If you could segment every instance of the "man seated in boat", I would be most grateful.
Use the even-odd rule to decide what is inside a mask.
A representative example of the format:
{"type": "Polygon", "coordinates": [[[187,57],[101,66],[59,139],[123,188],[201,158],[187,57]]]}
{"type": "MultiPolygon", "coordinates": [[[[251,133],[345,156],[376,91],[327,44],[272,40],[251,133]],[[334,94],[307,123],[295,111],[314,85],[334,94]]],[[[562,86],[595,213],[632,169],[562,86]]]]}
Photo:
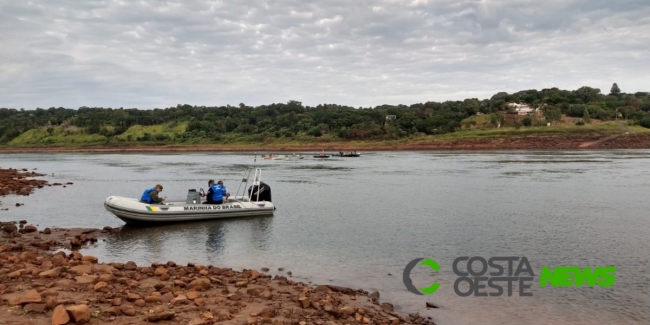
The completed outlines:
{"type": "Polygon", "coordinates": [[[222,201],[228,202],[228,201],[230,194],[227,190],[222,180],[220,180],[217,182],[218,188],[222,189],[221,190],[222,196],[222,201]]]}
{"type": "Polygon", "coordinates": [[[208,185],[208,190],[207,194],[201,194],[201,196],[205,196],[207,201],[202,204],[216,204],[214,200],[214,180],[209,180],[208,185]]]}
{"type": "Polygon", "coordinates": [[[152,187],[145,190],[142,195],[140,201],[144,203],[155,204],[162,204],[165,199],[165,197],[159,197],[159,192],[161,192],[163,188],[163,186],[159,184],[158,184],[154,187],[152,187]]]}
{"type": "Polygon", "coordinates": [[[206,195],[206,202],[203,204],[222,204],[225,199],[226,203],[230,195],[223,184],[223,181],[219,180],[215,185],[214,180],[209,180],[209,187],[208,192],[206,195]]]}

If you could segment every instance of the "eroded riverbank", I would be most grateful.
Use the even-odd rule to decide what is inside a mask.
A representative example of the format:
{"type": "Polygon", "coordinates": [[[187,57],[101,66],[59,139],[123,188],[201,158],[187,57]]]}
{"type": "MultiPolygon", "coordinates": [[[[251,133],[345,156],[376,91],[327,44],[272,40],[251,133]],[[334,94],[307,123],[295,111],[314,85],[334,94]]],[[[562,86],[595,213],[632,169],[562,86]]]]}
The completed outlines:
{"type": "Polygon", "coordinates": [[[255,144],[245,145],[235,144],[231,145],[211,144],[187,145],[160,144],[142,145],[106,145],[70,146],[0,147],[1,153],[123,153],[127,152],[140,153],[150,152],[154,153],[173,152],[256,152],[260,153],[279,152],[318,152],[322,150],[334,152],[359,150],[360,151],[409,151],[432,150],[562,150],[589,149],[650,149],[650,136],[638,134],[622,134],[611,136],[530,136],[508,137],[473,137],[456,139],[417,140],[401,142],[333,142],[293,144],[255,144]]]}

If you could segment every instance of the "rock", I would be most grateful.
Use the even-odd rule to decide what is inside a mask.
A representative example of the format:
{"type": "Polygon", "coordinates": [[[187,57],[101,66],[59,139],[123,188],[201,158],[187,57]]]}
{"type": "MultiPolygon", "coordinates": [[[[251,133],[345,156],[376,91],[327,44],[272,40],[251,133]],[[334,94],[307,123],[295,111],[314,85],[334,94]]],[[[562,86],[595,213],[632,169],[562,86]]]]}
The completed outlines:
{"type": "Polygon", "coordinates": [[[46,308],[51,309],[56,307],[59,303],[57,298],[53,296],[51,296],[46,298],[46,308]]]}
{"type": "Polygon", "coordinates": [[[62,266],[67,265],[69,264],[67,259],[64,257],[60,255],[55,255],[51,260],[53,266],[62,266]]]}
{"type": "Polygon", "coordinates": [[[56,268],[47,271],[41,272],[39,273],[39,277],[44,278],[55,278],[59,277],[61,273],[61,269],[60,267],[56,267],[56,268]]]}
{"type": "Polygon", "coordinates": [[[128,261],[125,265],[124,263],[124,270],[132,271],[137,269],[137,265],[136,263],[132,261],[128,261]]]}
{"type": "Polygon", "coordinates": [[[227,298],[234,301],[238,301],[241,300],[241,295],[237,292],[226,295],[228,296],[227,297],[227,298]]]}
{"type": "Polygon", "coordinates": [[[271,269],[264,267],[260,269],[264,272],[267,272],[271,269]]]}
{"type": "Polygon", "coordinates": [[[165,267],[161,266],[160,266],[154,271],[154,275],[156,276],[160,276],[164,275],[168,273],[168,271],[165,267]]]}
{"type": "Polygon", "coordinates": [[[92,263],[96,263],[98,262],[98,258],[90,255],[85,255],[87,256],[83,256],[82,261],[88,261],[92,263]]]}
{"type": "Polygon", "coordinates": [[[203,298],[196,298],[194,301],[195,305],[198,307],[203,307],[205,304],[205,302],[203,298]]]}
{"type": "Polygon", "coordinates": [[[328,288],[335,292],[339,292],[345,294],[352,295],[356,294],[356,291],[352,289],[344,287],[331,285],[327,285],[328,288]]]}
{"type": "Polygon", "coordinates": [[[271,308],[265,308],[259,313],[260,315],[261,316],[265,318],[272,318],[276,316],[276,312],[275,309],[271,308]]]}
{"type": "Polygon", "coordinates": [[[112,306],[102,310],[102,314],[104,315],[111,316],[119,316],[121,313],[120,307],[112,306]]]}
{"type": "Polygon", "coordinates": [[[43,231],[44,234],[51,234],[51,229],[49,228],[45,228],[43,231]]]}
{"type": "Polygon", "coordinates": [[[5,233],[12,233],[17,232],[18,228],[13,224],[7,224],[2,227],[4,228],[2,228],[5,233]]]}
{"type": "Polygon", "coordinates": [[[70,318],[64,306],[63,305],[59,305],[54,309],[52,317],[52,325],[62,325],[67,324],[70,320],[70,318]]]}
{"type": "Polygon", "coordinates": [[[237,283],[236,281],[235,287],[241,287],[239,288],[247,287],[248,285],[248,281],[238,281],[237,283]]]}
{"type": "Polygon", "coordinates": [[[84,324],[89,322],[90,320],[90,311],[87,305],[83,304],[79,305],[77,305],[66,307],[66,310],[70,316],[71,319],[77,324],[84,324]]]}
{"type": "Polygon", "coordinates": [[[98,281],[102,282],[106,282],[108,283],[114,280],[114,276],[111,274],[102,274],[98,279],[98,281]]]}
{"type": "Polygon", "coordinates": [[[43,301],[41,296],[36,290],[32,289],[33,290],[28,291],[24,296],[20,298],[19,302],[20,304],[35,303],[40,303],[43,301]]]}
{"type": "Polygon", "coordinates": [[[40,313],[44,313],[46,308],[46,304],[42,303],[37,303],[39,304],[34,303],[30,303],[30,304],[25,305],[23,309],[26,312],[40,313]]]}
{"type": "Polygon", "coordinates": [[[29,225],[24,228],[26,233],[31,233],[36,232],[39,230],[36,227],[29,225]]]}
{"type": "Polygon", "coordinates": [[[109,265],[103,264],[93,264],[91,268],[91,272],[94,273],[100,274],[103,273],[112,274],[112,273],[117,271],[118,270],[109,265]]]}
{"type": "Polygon", "coordinates": [[[178,296],[170,301],[170,304],[175,305],[187,304],[189,300],[188,299],[186,296],[182,295],[178,295],[178,296]]]}
{"type": "Polygon", "coordinates": [[[112,304],[114,306],[120,306],[122,303],[122,298],[118,297],[113,299],[112,304]]]}
{"type": "Polygon", "coordinates": [[[108,289],[108,283],[104,282],[99,282],[94,285],[93,290],[97,292],[102,291],[107,291],[108,289]]]}
{"type": "Polygon", "coordinates": [[[368,296],[372,299],[379,299],[380,295],[378,291],[375,291],[373,292],[368,296]]]}
{"type": "Polygon", "coordinates": [[[400,323],[400,319],[396,317],[391,316],[391,317],[388,318],[388,320],[390,323],[390,324],[394,325],[398,325],[400,323]]]}
{"type": "Polygon", "coordinates": [[[306,297],[302,297],[298,299],[299,303],[300,304],[302,308],[308,308],[310,305],[310,299],[306,297]]]}
{"type": "Polygon", "coordinates": [[[426,302],[426,304],[425,304],[427,308],[439,308],[441,307],[435,304],[430,302],[426,302]]]}
{"type": "Polygon", "coordinates": [[[121,308],[121,312],[125,315],[130,316],[135,316],[136,314],[136,309],[131,306],[124,306],[121,308]]]}
{"type": "Polygon", "coordinates": [[[110,265],[114,267],[115,269],[120,270],[124,269],[124,264],[122,263],[111,263],[110,265]]]}
{"type": "Polygon", "coordinates": [[[356,309],[354,307],[346,306],[345,307],[339,308],[336,312],[339,318],[343,318],[344,319],[349,317],[355,314],[356,313],[356,309]]]}
{"type": "Polygon", "coordinates": [[[128,293],[127,298],[127,300],[133,302],[137,300],[141,299],[140,295],[139,295],[135,293],[128,293]]]}
{"type": "Polygon", "coordinates": [[[145,302],[150,303],[156,303],[161,301],[161,296],[156,296],[150,295],[152,296],[148,296],[145,298],[145,302]]]}
{"type": "Polygon", "coordinates": [[[219,321],[229,320],[231,317],[231,316],[230,312],[226,309],[221,309],[216,312],[216,317],[217,317],[219,321]]]}
{"type": "Polygon", "coordinates": [[[141,299],[139,299],[135,301],[134,304],[139,307],[144,307],[146,304],[145,300],[141,299]]]}
{"type": "Polygon", "coordinates": [[[172,293],[169,292],[164,294],[161,297],[161,302],[166,304],[168,303],[174,298],[172,293]]]}
{"type": "Polygon", "coordinates": [[[284,269],[284,267],[280,267],[279,269],[278,267],[278,271],[283,271],[284,269]]]}
{"type": "Polygon", "coordinates": [[[319,293],[327,293],[331,291],[331,290],[328,286],[324,285],[319,285],[312,291],[319,293]]]}
{"type": "Polygon", "coordinates": [[[393,312],[394,310],[394,306],[392,304],[388,303],[382,303],[380,306],[381,309],[386,312],[393,312]]]}
{"type": "Polygon", "coordinates": [[[270,300],[272,298],[272,294],[270,290],[267,288],[265,291],[260,294],[260,298],[267,300],[270,300]]]}
{"type": "Polygon", "coordinates": [[[187,299],[193,300],[199,297],[198,292],[194,291],[189,291],[187,294],[187,299]]]}
{"type": "Polygon", "coordinates": [[[76,265],[78,266],[74,266],[69,269],[69,272],[75,274],[79,276],[81,276],[84,274],[91,274],[92,272],[92,266],[90,265],[76,265]]]}
{"type": "Polygon", "coordinates": [[[95,283],[98,279],[98,277],[94,275],[86,275],[82,276],[76,276],[75,279],[76,280],[78,284],[88,284],[95,283]]]}
{"type": "Polygon", "coordinates": [[[161,313],[155,313],[154,315],[150,315],[146,317],[146,320],[150,322],[156,322],[162,320],[170,320],[174,318],[175,317],[175,313],[171,311],[165,311],[161,313]]]}
{"type": "Polygon", "coordinates": [[[209,280],[204,278],[200,279],[197,279],[193,281],[188,285],[188,289],[193,290],[202,291],[209,290],[211,286],[211,284],[209,280]]]}

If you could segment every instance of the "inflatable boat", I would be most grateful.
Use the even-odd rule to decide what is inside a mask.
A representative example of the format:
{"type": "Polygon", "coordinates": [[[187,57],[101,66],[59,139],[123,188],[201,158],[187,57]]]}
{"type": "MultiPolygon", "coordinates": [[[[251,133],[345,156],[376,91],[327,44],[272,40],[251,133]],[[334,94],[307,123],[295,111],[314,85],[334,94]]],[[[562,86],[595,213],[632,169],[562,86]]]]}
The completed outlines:
{"type": "Polygon", "coordinates": [[[163,223],[219,219],[237,217],[260,216],[272,216],[276,208],[271,201],[271,188],[265,183],[260,181],[261,170],[256,167],[252,186],[248,187],[248,177],[252,169],[247,170],[248,174],[244,176],[236,194],[221,204],[204,204],[201,195],[203,191],[197,192],[195,188],[188,190],[186,202],[166,202],[162,204],[151,204],[142,202],[137,198],[133,198],[118,196],[109,196],[104,203],[105,209],[128,224],[135,223],[163,223]],[[238,195],[241,189],[243,195],[238,195]]]}

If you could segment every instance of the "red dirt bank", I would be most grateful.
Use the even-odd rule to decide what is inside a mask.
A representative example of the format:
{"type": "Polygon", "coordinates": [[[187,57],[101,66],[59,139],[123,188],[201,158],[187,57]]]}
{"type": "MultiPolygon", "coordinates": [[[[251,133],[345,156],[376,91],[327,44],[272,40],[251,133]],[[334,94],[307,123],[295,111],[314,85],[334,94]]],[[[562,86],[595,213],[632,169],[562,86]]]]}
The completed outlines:
{"type": "Polygon", "coordinates": [[[296,152],[329,150],[337,152],[341,150],[345,151],[354,150],[364,151],[435,150],[548,150],[559,149],[563,150],[578,149],[650,149],[650,135],[638,135],[630,134],[610,137],[598,136],[568,136],[488,138],[473,138],[454,140],[416,141],[394,144],[382,143],[354,144],[342,142],[338,143],[320,143],[288,146],[284,145],[237,146],[209,145],[163,145],[141,146],[93,146],[69,148],[63,147],[34,147],[16,148],[8,147],[0,148],[0,153],[22,153],[57,152],[61,153],[88,152],[102,153],[121,152],[194,152],[198,151],[219,152],[266,152],[275,151],[296,152]]]}

